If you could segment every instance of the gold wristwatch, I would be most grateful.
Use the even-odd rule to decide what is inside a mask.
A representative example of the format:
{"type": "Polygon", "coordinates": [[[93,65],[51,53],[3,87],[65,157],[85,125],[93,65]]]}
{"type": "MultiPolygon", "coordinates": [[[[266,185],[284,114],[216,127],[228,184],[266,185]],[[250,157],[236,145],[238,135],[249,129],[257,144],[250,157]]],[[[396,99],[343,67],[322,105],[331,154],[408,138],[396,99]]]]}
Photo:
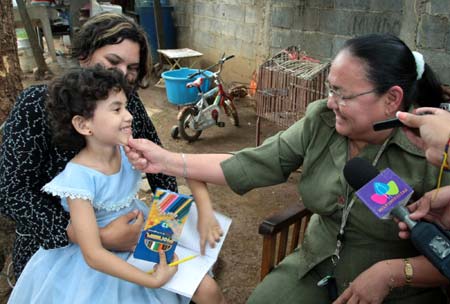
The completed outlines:
{"type": "Polygon", "coordinates": [[[405,258],[404,261],[404,267],[405,281],[406,285],[410,285],[412,283],[413,273],[413,269],[412,265],[409,260],[410,259],[405,258]]]}

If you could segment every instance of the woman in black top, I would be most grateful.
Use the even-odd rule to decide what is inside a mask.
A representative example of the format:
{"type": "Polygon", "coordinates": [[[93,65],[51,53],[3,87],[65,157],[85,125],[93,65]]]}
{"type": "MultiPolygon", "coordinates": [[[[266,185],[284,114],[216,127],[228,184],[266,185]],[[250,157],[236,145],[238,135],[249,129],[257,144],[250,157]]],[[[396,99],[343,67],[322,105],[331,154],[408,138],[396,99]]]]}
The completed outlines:
{"type": "MultiPolygon", "coordinates": [[[[29,259],[40,246],[47,249],[68,245],[69,239],[77,241],[69,226],[69,215],[64,211],[56,198],[41,192],[41,187],[58,174],[78,151],[72,150],[63,150],[52,143],[51,131],[48,126],[45,106],[48,90],[46,85],[28,87],[19,96],[5,124],[2,146],[0,152],[0,213],[12,218],[16,224],[16,236],[13,255],[14,272],[17,279],[29,259]]],[[[146,138],[161,145],[155,129],[136,91],[147,86],[150,65],[148,44],[145,32],[130,19],[122,15],[107,12],[94,16],[83,25],[74,41],[73,56],[78,59],[81,66],[89,66],[100,64],[121,70],[135,89],[129,97],[127,108],[133,116],[133,138],[146,138]]],[[[138,238],[143,218],[137,211],[120,218],[101,230],[102,242],[106,248],[119,251],[132,249],[138,238]]],[[[147,178],[153,192],[157,187],[177,191],[176,178],[160,174],[147,174],[147,178]]]]}

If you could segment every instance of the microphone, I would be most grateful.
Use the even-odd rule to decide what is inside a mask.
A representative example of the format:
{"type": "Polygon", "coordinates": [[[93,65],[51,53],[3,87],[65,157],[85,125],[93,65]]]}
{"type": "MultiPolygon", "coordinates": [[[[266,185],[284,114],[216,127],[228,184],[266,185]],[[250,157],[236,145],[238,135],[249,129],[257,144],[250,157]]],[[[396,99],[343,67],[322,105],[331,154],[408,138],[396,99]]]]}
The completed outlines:
{"type": "MultiPolygon", "coordinates": [[[[407,202],[412,193],[403,193],[403,198],[400,190],[392,195],[386,195],[386,199],[382,205],[382,199],[375,203],[383,206],[390,203],[392,204],[383,209],[383,211],[390,210],[386,212],[406,223],[410,231],[410,238],[416,249],[424,255],[446,278],[450,279],[450,235],[439,226],[429,222],[423,221],[415,221],[410,219],[408,209],[402,205],[407,202]],[[396,195],[400,199],[395,200],[396,195]]],[[[348,161],[344,168],[344,176],[349,185],[356,191],[356,195],[366,204],[374,214],[380,218],[386,218],[384,214],[377,213],[370,207],[373,202],[373,198],[377,199],[379,197],[367,197],[367,188],[372,188],[372,192],[376,192],[375,184],[384,184],[387,176],[392,187],[399,182],[405,185],[408,185],[389,169],[383,170],[381,173],[365,159],[356,157],[348,161]]],[[[388,187],[382,187],[381,185],[382,190],[393,191],[388,187]]]]}
{"type": "Polygon", "coordinates": [[[393,209],[406,205],[414,191],[411,187],[407,184],[390,169],[384,169],[381,173],[365,159],[361,158],[353,158],[344,166],[344,176],[350,186],[356,190],[356,194],[361,200],[378,218],[385,219],[390,218],[390,214],[393,209]]]}

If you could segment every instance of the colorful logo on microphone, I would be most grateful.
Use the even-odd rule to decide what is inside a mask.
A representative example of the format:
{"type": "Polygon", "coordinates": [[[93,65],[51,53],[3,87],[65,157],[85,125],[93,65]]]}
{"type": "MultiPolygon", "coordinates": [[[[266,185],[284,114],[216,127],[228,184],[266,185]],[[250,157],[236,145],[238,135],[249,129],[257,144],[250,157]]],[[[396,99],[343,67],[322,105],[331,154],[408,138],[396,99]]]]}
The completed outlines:
{"type": "Polygon", "coordinates": [[[375,193],[370,196],[372,197],[370,197],[372,201],[378,204],[383,205],[387,202],[390,196],[393,196],[398,194],[399,193],[399,189],[396,183],[392,180],[390,180],[387,184],[382,182],[374,182],[374,187],[375,193]]]}
{"type": "Polygon", "coordinates": [[[378,218],[387,219],[391,210],[398,205],[406,205],[414,190],[391,170],[387,168],[373,179],[358,190],[356,194],[360,199],[378,218]]]}

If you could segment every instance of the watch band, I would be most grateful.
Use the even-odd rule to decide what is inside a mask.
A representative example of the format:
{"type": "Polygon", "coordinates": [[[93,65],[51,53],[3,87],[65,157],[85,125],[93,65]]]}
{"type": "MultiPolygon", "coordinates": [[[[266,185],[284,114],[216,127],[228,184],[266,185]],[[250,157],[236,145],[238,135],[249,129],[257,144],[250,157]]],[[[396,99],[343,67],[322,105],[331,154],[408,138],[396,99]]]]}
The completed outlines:
{"type": "Polygon", "coordinates": [[[404,267],[405,281],[406,285],[410,285],[412,283],[413,273],[413,269],[412,265],[409,260],[410,259],[406,258],[402,261],[404,261],[404,267]]]}

